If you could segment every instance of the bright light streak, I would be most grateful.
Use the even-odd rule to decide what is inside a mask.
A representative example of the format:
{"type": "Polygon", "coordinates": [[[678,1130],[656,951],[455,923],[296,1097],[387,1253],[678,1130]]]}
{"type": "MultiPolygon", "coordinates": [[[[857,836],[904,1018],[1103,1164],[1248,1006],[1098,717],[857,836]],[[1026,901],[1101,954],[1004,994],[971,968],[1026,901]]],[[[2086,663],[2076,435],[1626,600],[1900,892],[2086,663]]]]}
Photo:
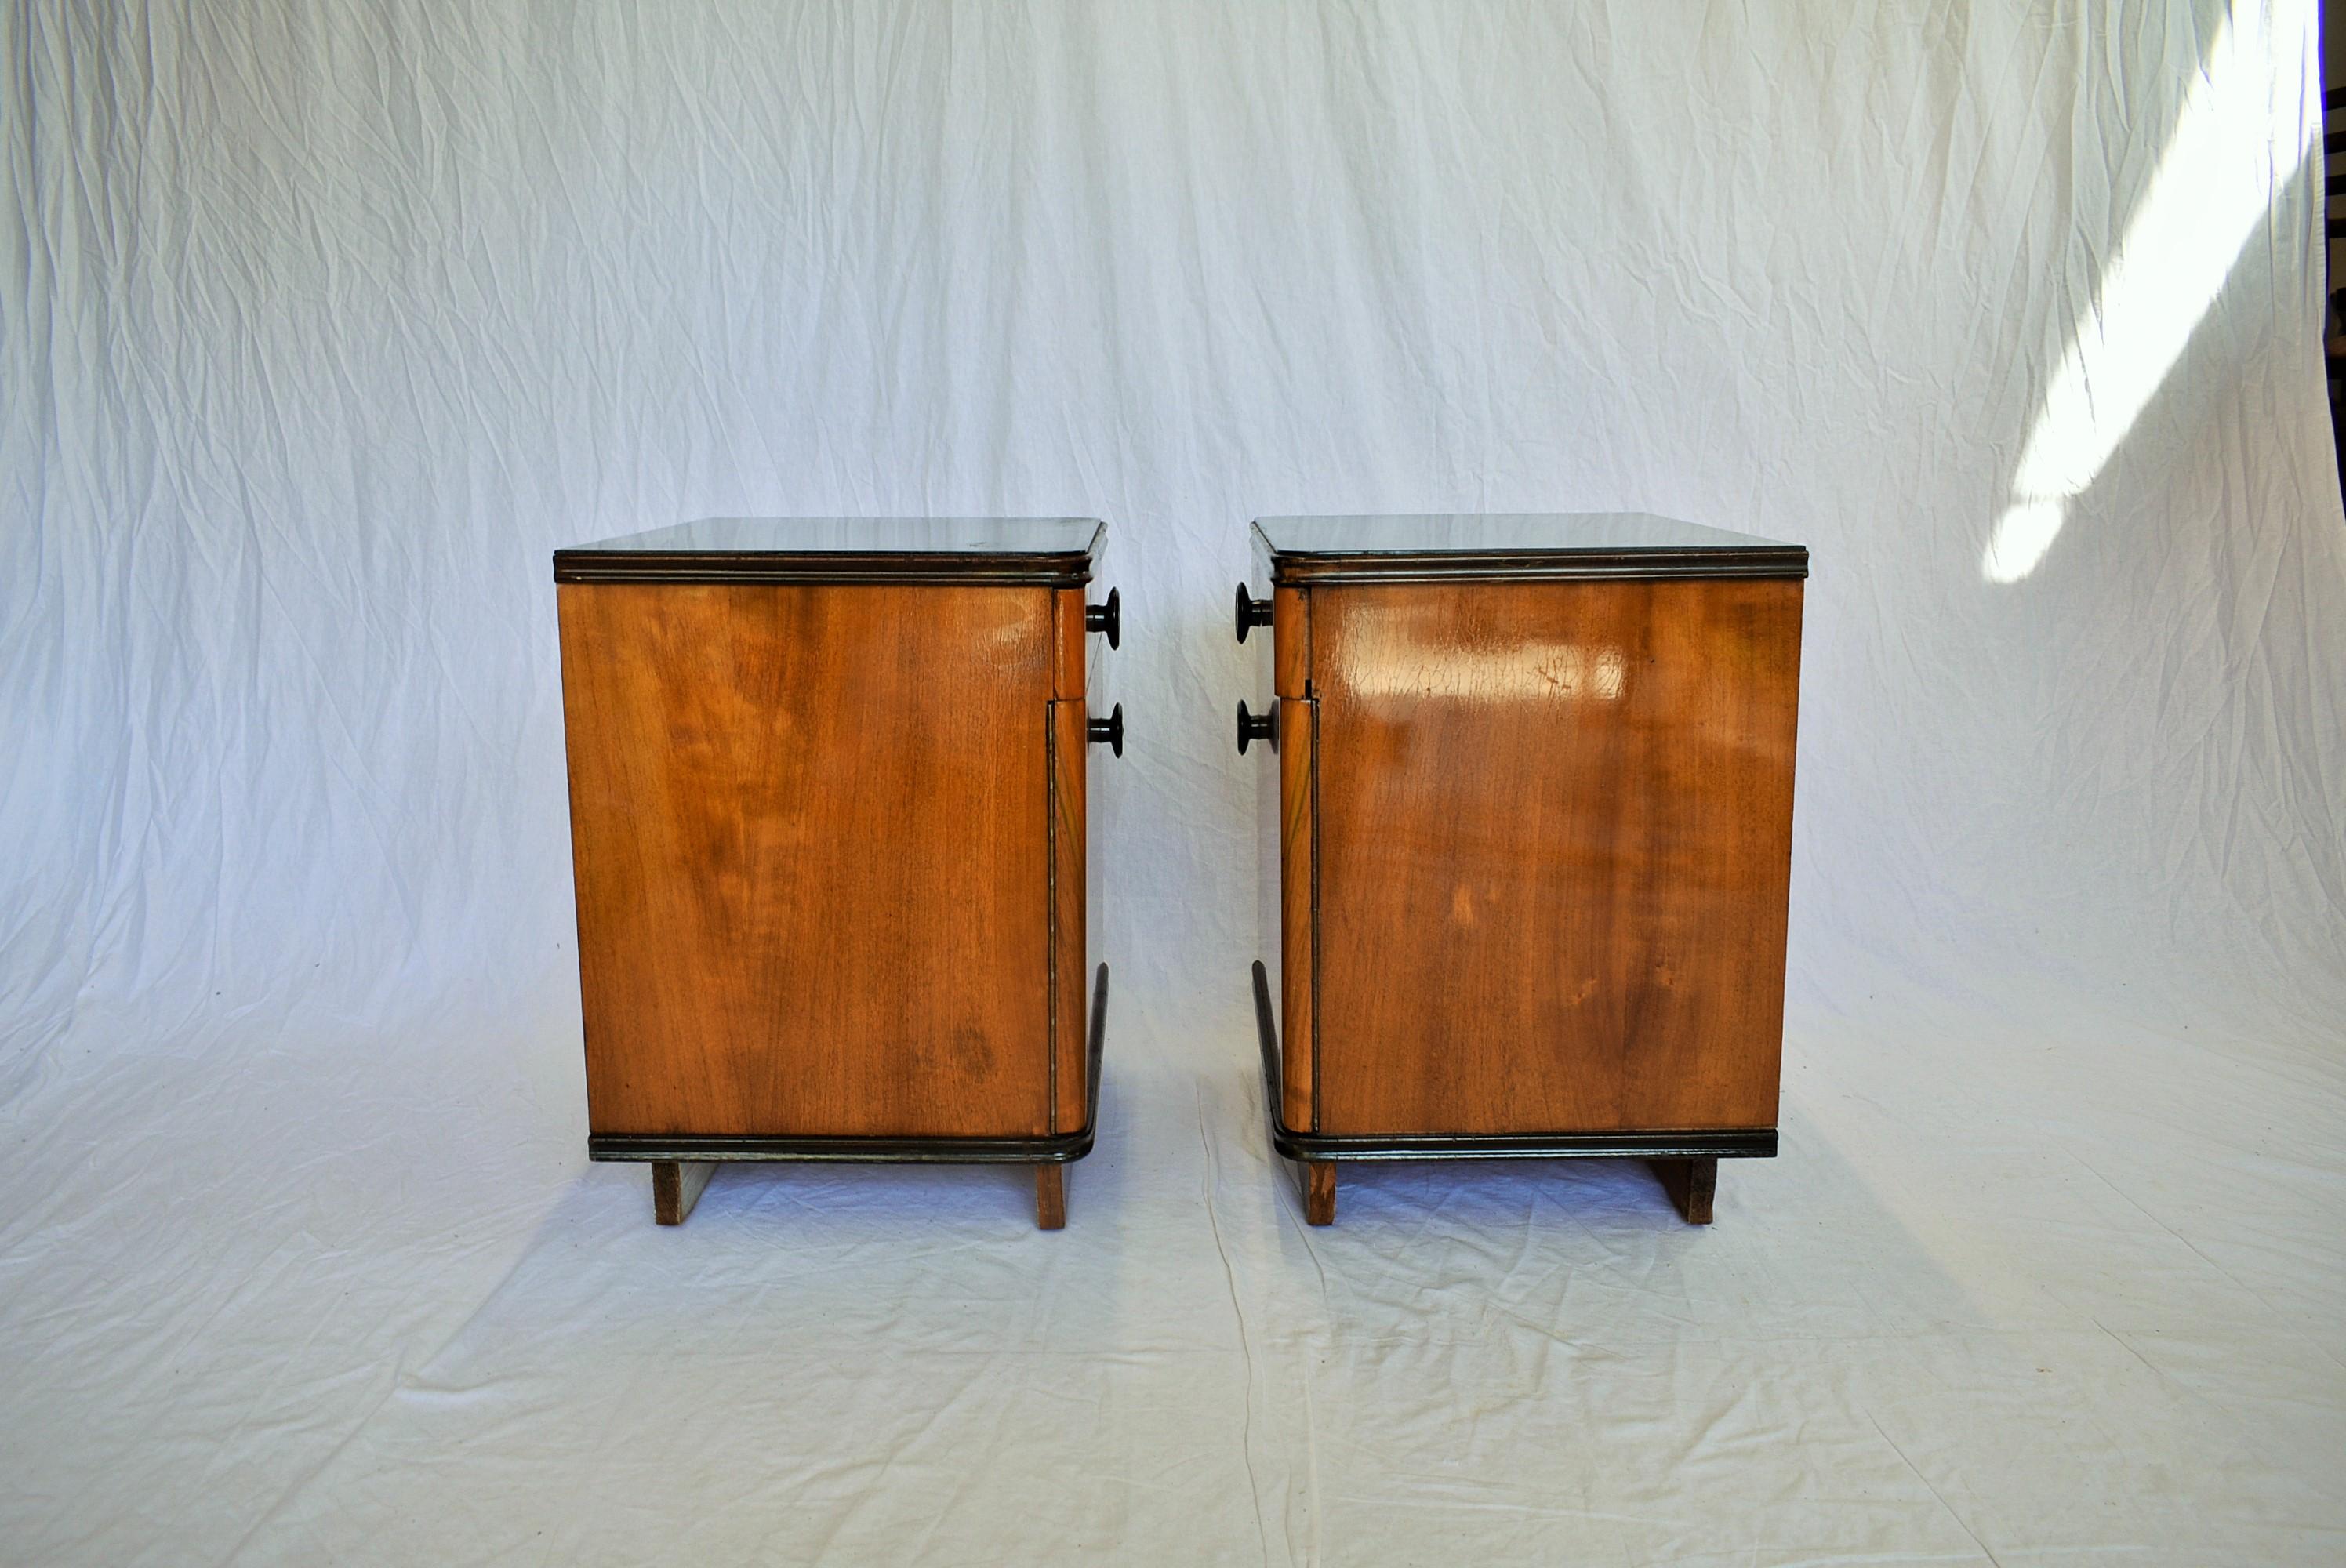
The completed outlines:
{"type": "Polygon", "coordinates": [[[1613,702],[1625,698],[1631,668],[1626,650],[1618,645],[1586,646],[1566,642],[1534,641],[1491,650],[1444,647],[1430,657],[1431,645],[1413,642],[1406,648],[1407,657],[1363,657],[1346,661],[1345,682],[1362,695],[1384,698],[1444,698],[1462,701],[1523,701],[1613,702]]]}
{"type": "Polygon", "coordinates": [[[2320,122],[2307,121],[2308,145],[2288,148],[2276,110],[2276,83],[2267,0],[2239,0],[2220,27],[2202,72],[2190,85],[2175,132],[2103,278],[2096,299],[2055,373],[2016,470],[2009,504],[1994,526],[1982,565],[1987,581],[2007,584],[2024,579],[2039,565],[2061,531],[2070,502],[2092,484],[2174,366],[2248,240],[2269,212],[2280,173],[2305,158],[2320,122]]]}

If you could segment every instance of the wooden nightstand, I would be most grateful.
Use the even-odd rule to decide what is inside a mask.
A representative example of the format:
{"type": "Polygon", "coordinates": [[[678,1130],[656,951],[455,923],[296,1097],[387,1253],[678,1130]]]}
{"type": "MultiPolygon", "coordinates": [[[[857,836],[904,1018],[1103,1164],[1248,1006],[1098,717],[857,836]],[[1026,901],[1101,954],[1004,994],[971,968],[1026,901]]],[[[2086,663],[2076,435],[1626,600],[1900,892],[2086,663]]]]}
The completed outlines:
{"type": "Polygon", "coordinates": [[[1269,709],[1239,706],[1239,747],[1263,748],[1261,952],[1253,975],[1274,1146],[1305,1165],[1307,1219],[1333,1220],[1337,1163],[1344,1160],[1634,1156],[1652,1158],[1688,1220],[1708,1222],[1719,1157],[1775,1154],[1805,548],[1651,516],[1602,514],[1268,518],[1254,525],[1255,578],[1238,591],[1238,636],[1257,628],[1269,709]]]}
{"type": "Polygon", "coordinates": [[[1093,742],[1122,749],[1122,709],[1094,721],[1098,645],[1120,640],[1118,596],[1087,604],[1107,528],[1092,519],[711,519],[556,553],[592,1158],[653,1162],[657,1218],[680,1223],[716,1160],[1025,1162],[1035,1166],[1039,1223],[1064,1223],[1062,1168],[1093,1144],[1108,972],[1087,969],[1086,756],[1093,742]]]}

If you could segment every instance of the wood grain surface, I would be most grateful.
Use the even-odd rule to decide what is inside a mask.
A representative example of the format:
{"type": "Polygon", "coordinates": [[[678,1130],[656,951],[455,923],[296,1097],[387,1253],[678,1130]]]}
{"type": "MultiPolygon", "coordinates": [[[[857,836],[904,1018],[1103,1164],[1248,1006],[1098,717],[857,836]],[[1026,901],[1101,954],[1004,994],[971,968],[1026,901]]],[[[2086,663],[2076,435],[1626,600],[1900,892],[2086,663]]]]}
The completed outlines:
{"type": "Polygon", "coordinates": [[[1313,764],[1317,703],[1300,697],[1279,698],[1280,746],[1274,767],[1280,779],[1279,804],[1281,854],[1279,881],[1281,901],[1280,982],[1281,989],[1281,1122],[1299,1131],[1319,1130],[1314,1073],[1318,1033],[1315,1021],[1316,977],[1315,930],[1313,921],[1315,850],[1313,764]]]}
{"type": "Polygon", "coordinates": [[[598,1134],[1033,1135],[1050,1123],[1048,723],[1058,643],[1048,587],[563,585],[559,594],[590,1126],[598,1134]]]}
{"type": "Polygon", "coordinates": [[[1055,1163],[1035,1165],[1035,1171],[1037,1227],[1046,1231],[1065,1228],[1066,1216],[1065,1185],[1065,1166],[1055,1163]]]}
{"type": "Polygon", "coordinates": [[[678,1227],[688,1217],[716,1169],[714,1162],[653,1162],[651,1169],[656,1224],[678,1227]]]}
{"type": "Polygon", "coordinates": [[[1689,1224],[1707,1225],[1713,1223],[1719,1161],[1714,1157],[1659,1159],[1653,1162],[1658,1177],[1684,1219],[1689,1224]]]}
{"type": "Polygon", "coordinates": [[[1304,1191],[1307,1224],[1317,1227],[1332,1225],[1335,1219],[1338,1174],[1335,1161],[1306,1161],[1304,1165],[1304,1191]]]}
{"type": "Polygon", "coordinates": [[[1311,668],[1310,596],[1290,586],[1273,589],[1274,691],[1281,697],[1300,697],[1311,695],[1307,688],[1311,668]]]}
{"type": "Polygon", "coordinates": [[[1051,704],[1051,760],[1053,782],[1049,832],[1052,859],[1051,984],[1055,1095],[1051,1132],[1071,1132],[1083,1126],[1086,1108],[1087,942],[1087,709],[1079,697],[1051,704]]]}
{"type": "Polygon", "coordinates": [[[1086,594],[1083,588],[1056,590],[1053,594],[1053,696],[1056,698],[1080,698],[1086,694],[1087,675],[1095,650],[1090,645],[1105,646],[1106,637],[1087,636],[1085,618],[1086,594]]]}
{"type": "Polygon", "coordinates": [[[1311,593],[1311,687],[1318,697],[1318,1106],[1321,1131],[1501,1133],[1772,1126],[1777,1116],[1801,594],[1797,580],[1328,585],[1311,593]]]}

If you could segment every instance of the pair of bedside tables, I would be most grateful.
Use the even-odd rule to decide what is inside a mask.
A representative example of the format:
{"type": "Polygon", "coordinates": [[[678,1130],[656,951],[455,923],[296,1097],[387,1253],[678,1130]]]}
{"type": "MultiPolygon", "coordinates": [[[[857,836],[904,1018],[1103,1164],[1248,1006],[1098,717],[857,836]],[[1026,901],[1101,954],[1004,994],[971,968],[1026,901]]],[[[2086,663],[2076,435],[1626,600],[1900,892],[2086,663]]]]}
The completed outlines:
{"type": "MultiPolygon", "coordinates": [[[[1302,1166],[1309,1222],[1332,1222],[1340,1161],[1606,1156],[1650,1158],[1688,1221],[1708,1222],[1719,1157],[1775,1154],[1804,548],[1640,514],[1606,514],[1266,519],[1255,524],[1253,575],[1237,590],[1235,635],[1260,649],[1258,694],[1237,706],[1238,749],[1260,752],[1261,954],[1252,976],[1271,1143],[1302,1166]]],[[[1039,1225],[1065,1224],[1064,1167],[1093,1146],[1108,990],[1085,799],[1093,746],[1123,754],[1123,709],[1113,698],[1121,598],[1092,599],[1107,530],[1091,519],[712,519],[556,553],[592,1158],[651,1162],[657,1219],[679,1224],[719,1160],[1014,1162],[1034,1166],[1039,1225]]]]}

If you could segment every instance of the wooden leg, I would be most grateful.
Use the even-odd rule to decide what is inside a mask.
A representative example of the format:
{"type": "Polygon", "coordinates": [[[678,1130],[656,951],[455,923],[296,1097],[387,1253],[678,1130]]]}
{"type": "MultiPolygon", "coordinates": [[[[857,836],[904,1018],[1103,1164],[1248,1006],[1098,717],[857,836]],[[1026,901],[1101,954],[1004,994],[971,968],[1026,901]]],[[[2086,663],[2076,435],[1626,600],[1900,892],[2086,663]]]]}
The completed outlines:
{"type": "Polygon", "coordinates": [[[1037,1221],[1038,1228],[1046,1230],[1062,1229],[1066,1224],[1066,1205],[1063,1165],[1058,1163],[1041,1163],[1035,1166],[1037,1221]]]}
{"type": "Polygon", "coordinates": [[[715,1162],[683,1162],[656,1161],[652,1163],[653,1193],[656,1221],[662,1226],[681,1225],[693,1209],[715,1169],[715,1162]]]}
{"type": "Polygon", "coordinates": [[[1655,1160],[1652,1164],[1663,1186],[1688,1223],[1698,1225],[1712,1224],[1718,1163],[1716,1156],[1655,1160]]]}
{"type": "Polygon", "coordinates": [[[1328,1226],[1333,1223],[1336,1210],[1337,1168],[1333,1161],[1305,1161],[1305,1203],[1307,1224],[1313,1226],[1328,1226]]]}

